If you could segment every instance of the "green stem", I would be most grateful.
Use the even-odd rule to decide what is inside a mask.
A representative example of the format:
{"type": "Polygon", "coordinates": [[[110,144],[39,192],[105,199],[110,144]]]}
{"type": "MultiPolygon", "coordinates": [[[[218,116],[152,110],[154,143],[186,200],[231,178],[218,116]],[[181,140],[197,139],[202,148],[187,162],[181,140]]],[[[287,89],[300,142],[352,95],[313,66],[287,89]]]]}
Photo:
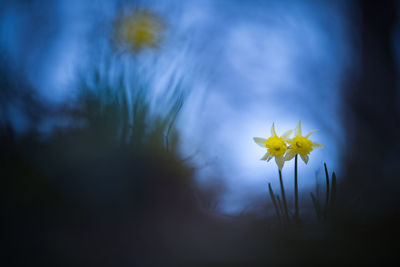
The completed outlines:
{"type": "Polygon", "coordinates": [[[278,220],[280,224],[282,223],[281,220],[279,209],[277,205],[273,191],[270,183],[268,184],[270,196],[274,206],[276,214],[277,214],[278,220]]]}
{"type": "Polygon", "coordinates": [[[295,157],[295,162],[294,179],[294,186],[295,204],[295,213],[294,217],[296,221],[297,220],[299,219],[299,214],[298,197],[298,177],[297,170],[298,154],[296,154],[295,157]]]}
{"type": "Polygon", "coordinates": [[[282,199],[283,203],[285,218],[288,223],[289,221],[289,220],[287,204],[285,193],[283,181],[282,176],[281,170],[279,170],[279,175],[281,190],[282,199]]]}

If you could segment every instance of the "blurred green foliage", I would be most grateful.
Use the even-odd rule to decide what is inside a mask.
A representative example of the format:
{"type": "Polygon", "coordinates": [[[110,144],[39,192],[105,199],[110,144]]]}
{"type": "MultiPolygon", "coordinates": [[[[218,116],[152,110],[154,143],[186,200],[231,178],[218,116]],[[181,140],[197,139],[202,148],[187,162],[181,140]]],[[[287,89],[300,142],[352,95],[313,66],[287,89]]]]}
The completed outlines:
{"type": "MultiPolygon", "coordinates": [[[[55,109],[33,97],[31,86],[21,87],[22,82],[17,82],[21,77],[20,73],[12,71],[8,64],[3,64],[0,75],[2,88],[0,101],[1,111],[7,111],[9,105],[15,102],[29,121],[32,127],[22,133],[15,131],[11,117],[3,112],[0,128],[1,199],[6,208],[5,213],[7,234],[4,239],[10,251],[10,257],[21,252],[25,255],[14,262],[23,265],[29,262],[58,262],[47,255],[60,256],[61,247],[49,240],[61,241],[68,232],[94,232],[102,240],[112,229],[98,233],[97,226],[112,222],[129,225],[127,230],[146,227],[149,237],[154,236],[154,228],[145,226],[150,222],[162,225],[172,218],[192,218],[199,215],[199,199],[194,185],[193,170],[179,154],[179,133],[175,126],[185,97],[181,82],[172,79],[156,97],[150,82],[138,79],[141,73],[127,77],[122,72],[113,79],[109,79],[110,65],[96,66],[82,74],[76,85],[78,95],[75,102],[66,104],[55,109]],[[50,134],[45,136],[40,131],[40,124],[48,120],[64,121],[63,126],[54,126],[50,134]]],[[[139,246],[141,241],[132,237],[132,242],[139,246]]]]}
{"type": "Polygon", "coordinates": [[[154,96],[154,93],[149,82],[145,82],[134,79],[128,79],[122,74],[113,81],[103,76],[99,69],[95,68],[86,78],[82,78],[78,84],[79,96],[78,100],[79,104],[79,108],[78,113],[74,115],[83,119],[86,125],[85,130],[91,132],[96,132],[95,136],[105,144],[117,142],[135,149],[142,149],[145,147],[159,150],[163,148],[169,151],[176,151],[178,143],[178,134],[173,125],[177,119],[183,103],[184,97],[184,92],[179,82],[175,84],[171,82],[166,84],[167,88],[163,92],[161,96],[154,96]],[[164,103],[155,103],[160,107],[157,111],[153,108],[155,99],[164,103]]]}
{"type": "MultiPolygon", "coordinates": [[[[89,210],[106,214],[105,209],[112,213],[116,211],[135,214],[139,211],[169,211],[196,210],[197,203],[194,191],[193,169],[183,160],[179,152],[179,133],[175,127],[184,99],[184,93],[180,82],[172,81],[166,84],[162,93],[156,97],[148,82],[144,82],[137,79],[128,79],[122,74],[115,79],[108,79],[109,70],[106,63],[106,70],[95,67],[82,75],[77,84],[78,95],[76,103],[62,107],[55,111],[38,101],[34,103],[24,102],[25,98],[17,100],[25,106],[38,106],[40,111],[47,110],[38,121],[45,121],[50,118],[68,121],[67,126],[55,127],[49,136],[45,138],[38,131],[38,127],[31,127],[29,131],[22,134],[16,133],[10,122],[4,120],[1,129],[1,140],[2,196],[12,214],[21,210],[37,211],[47,207],[63,216],[78,217],[89,210]],[[31,204],[38,203],[34,209],[31,204]]],[[[2,98],[19,97],[12,95],[18,75],[12,76],[4,74],[11,70],[5,67],[2,71],[2,84],[8,85],[7,90],[3,90],[2,98]]],[[[2,110],[6,110],[7,100],[1,102],[2,110]]],[[[28,92],[31,88],[18,88],[19,92],[28,92]]],[[[26,216],[24,211],[20,216],[26,216]]]]}

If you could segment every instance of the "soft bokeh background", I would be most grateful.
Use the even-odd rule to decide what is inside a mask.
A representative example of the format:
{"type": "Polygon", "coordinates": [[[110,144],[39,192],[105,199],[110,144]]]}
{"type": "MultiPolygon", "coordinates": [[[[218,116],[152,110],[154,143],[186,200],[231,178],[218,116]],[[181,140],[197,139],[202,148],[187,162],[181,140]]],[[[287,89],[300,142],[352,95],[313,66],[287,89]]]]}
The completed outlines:
{"type": "MultiPolygon", "coordinates": [[[[136,4],[151,7],[165,16],[169,28],[166,34],[166,42],[157,55],[147,54],[140,61],[142,72],[155,72],[158,87],[162,88],[172,75],[185,78],[190,96],[186,101],[178,127],[182,132],[182,154],[192,158],[199,170],[197,179],[203,183],[216,179],[215,172],[226,186],[226,191],[221,199],[220,210],[229,213],[239,213],[256,197],[264,196],[267,182],[276,183],[277,172],[275,164],[258,161],[265,152],[252,141],[253,136],[269,137],[271,125],[275,122],[278,133],[293,129],[300,119],[303,123],[303,132],[319,129],[313,136],[314,140],[324,144],[327,148],[313,153],[308,167],[301,164],[302,179],[299,188],[308,190],[315,185],[315,172],[320,171],[324,161],[340,174],[339,149],[344,144],[344,135],[340,120],[341,98],[342,92],[340,88],[349,67],[355,67],[357,61],[349,41],[351,28],[347,17],[351,4],[341,3],[306,1],[283,3],[272,1],[248,1],[244,3],[232,1],[148,1],[144,3],[124,1],[60,1],[48,2],[35,1],[10,3],[3,6],[2,48],[22,69],[41,99],[51,105],[68,104],[77,92],[74,86],[78,71],[84,71],[93,54],[100,54],[104,52],[113,21],[121,8],[136,4]]],[[[14,126],[23,131],[26,126],[22,114],[14,114],[14,126]]],[[[292,166],[290,162],[283,171],[291,191],[292,166]]],[[[134,63],[128,63],[114,68],[135,68],[134,63]]],[[[42,131],[48,131],[52,124],[47,122],[42,131]]]]}
{"type": "MultiPolygon", "coordinates": [[[[190,176],[194,189],[209,206],[204,209],[223,219],[249,214],[259,218],[273,216],[274,212],[267,193],[268,182],[278,193],[279,187],[276,163],[259,161],[265,151],[254,143],[253,137],[268,137],[273,122],[279,135],[294,127],[301,119],[304,133],[318,129],[310,138],[327,147],[311,152],[309,164],[299,163],[300,204],[305,216],[312,216],[312,206],[309,194],[317,185],[324,186],[323,162],[337,174],[344,214],[359,214],[363,223],[376,218],[398,217],[399,191],[398,172],[399,100],[398,80],[399,48],[398,5],[396,1],[386,1],[381,4],[369,4],[365,1],[272,1],[201,0],[97,1],[38,0],[34,1],[3,1],[0,5],[0,48],[5,79],[12,82],[3,83],[0,116],[2,126],[10,124],[20,138],[34,130],[38,139],[46,143],[58,129],[74,128],[81,124],[63,112],[79,107],[82,88],[78,85],[95,69],[113,85],[123,75],[128,97],[134,90],[130,86],[141,83],[147,86],[148,102],[152,114],[162,114],[167,108],[164,103],[170,87],[178,88],[184,99],[175,126],[179,136],[178,155],[193,172],[190,176]],[[115,50],[112,39],[115,19],[136,7],[146,7],[160,15],[166,23],[166,32],[160,47],[133,55],[115,50]]],[[[289,202],[292,208],[293,176],[293,161],[284,164],[283,174],[289,202]]],[[[116,195],[107,182],[100,182],[87,194],[116,195]]],[[[219,256],[218,252],[208,259],[226,259],[235,253],[226,251],[219,256]]],[[[95,184],[95,178],[78,185],[83,188],[95,184]]],[[[22,145],[24,155],[37,150],[22,145]]],[[[63,149],[46,153],[64,155],[63,149]]],[[[61,187],[73,185],[63,180],[61,187]]],[[[201,239],[199,248],[208,242],[201,239]]]]}

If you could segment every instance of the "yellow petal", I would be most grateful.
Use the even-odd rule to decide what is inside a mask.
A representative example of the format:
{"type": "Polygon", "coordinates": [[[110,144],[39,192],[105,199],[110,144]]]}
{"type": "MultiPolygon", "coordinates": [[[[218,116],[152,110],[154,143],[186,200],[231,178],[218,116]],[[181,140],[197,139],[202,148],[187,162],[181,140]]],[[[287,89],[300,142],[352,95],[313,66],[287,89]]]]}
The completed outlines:
{"type": "Polygon", "coordinates": [[[314,148],[324,148],[325,146],[321,144],[314,142],[312,144],[313,149],[314,148]]]}
{"type": "Polygon", "coordinates": [[[271,132],[272,137],[273,136],[277,136],[276,131],[275,133],[274,122],[272,125],[271,132]]]}
{"type": "Polygon", "coordinates": [[[309,132],[306,136],[307,139],[312,133],[313,133],[319,130],[313,130],[309,132]]]}
{"type": "Polygon", "coordinates": [[[307,164],[309,159],[308,155],[300,155],[300,156],[305,163],[306,164],[307,164]]]}
{"type": "Polygon", "coordinates": [[[297,136],[301,136],[301,122],[300,120],[295,130],[295,135],[297,136]]]}
{"type": "Polygon", "coordinates": [[[292,134],[293,130],[288,130],[290,131],[285,132],[281,137],[285,139],[288,139],[291,134],[292,134]]]}
{"type": "Polygon", "coordinates": [[[283,156],[276,156],[275,159],[276,163],[278,166],[279,170],[282,170],[284,163],[284,161],[283,156]]]}
{"type": "Polygon", "coordinates": [[[260,146],[265,148],[266,146],[266,139],[262,138],[254,137],[253,140],[260,146]]]}
{"type": "Polygon", "coordinates": [[[270,160],[272,157],[272,156],[268,151],[261,159],[261,160],[265,160],[270,161],[270,160]]]}
{"type": "Polygon", "coordinates": [[[286,154],[284,158],[285,161],[290,161],[296,154],[293,150],[289,149],[286,154]]]}

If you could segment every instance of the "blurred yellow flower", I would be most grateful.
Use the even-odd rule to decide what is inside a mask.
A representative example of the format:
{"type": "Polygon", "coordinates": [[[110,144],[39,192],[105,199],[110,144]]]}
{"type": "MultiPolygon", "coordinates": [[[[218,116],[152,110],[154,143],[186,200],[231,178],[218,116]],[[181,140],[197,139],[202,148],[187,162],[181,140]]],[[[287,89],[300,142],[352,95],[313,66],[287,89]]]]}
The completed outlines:
{"type": "Polygon", "coordinates": [[[300,120],[295,130],[295,136],[293,139],[289,139],[288,141],[289,147],[284,159],[287,161],[291,160],[296,154],[299,154],[303,161],[307,164],[309,159],[308,154],[315,148],[321,148],[326,147],[323,145],[318,143],[312,142],[312,141],[308,139],[311,134],[317,130],[313,130],[305,136],[302,136],[301,131],[301,122],[300,120]]]}
{"type": "Polygon", "coordinates": [[[256,143],[262,147],[267,148],[267,153],[260,159],[269,161],[274,157],[280,171],[283,167],[284,163],[284,155],[287,150],[287,147],[286,142],[288,138],[292,132],[292,130],[289,131],[285,133],[280,137],[276,134],[274,126],[274,122],[272,125],[271,131],[271,135],[273,135],[267,139],[255,137],[253,138],[256,143]]]}
{"type": "Polygon", "coordinates": [[[157,48],[161,40],[162,35],[164,28],[164,24],[161,18],[157,14],[147,10],[136,10],[129,14],[130,15],[125,16],[118,21],[116,29],[117,40],[132,49],[133,51],[138,52],[146,48],[157,48]]]}

